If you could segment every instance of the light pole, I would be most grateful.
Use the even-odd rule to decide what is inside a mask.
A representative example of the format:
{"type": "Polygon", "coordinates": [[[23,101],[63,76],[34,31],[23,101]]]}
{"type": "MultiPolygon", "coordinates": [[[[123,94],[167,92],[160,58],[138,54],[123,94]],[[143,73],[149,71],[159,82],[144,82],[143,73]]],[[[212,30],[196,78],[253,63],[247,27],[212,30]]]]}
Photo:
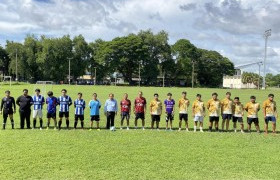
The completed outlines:
{"type": "Polygon", "coordinates": [[[192,89],[194,86],[194,61],[192,59],[192,89]]]}
{"type": "Polygon", "coordinates": [[[94,85],[96,85],[96,67],[94,67],[95,71],[95,74],[94,85]]]}
{"type": "Polygon", "coordinates": [[[268,37],[271,36],[271,29],[267,30],[266,30],[264,34],[265,42],[265,47],[264,62],[264,72],[263,81],[263,85],[262,89],[266,89],[266,79],[265,81],[266,75],[266,64],[267,50],[267,45],[268,37]]]}
{"type": "Polygon", "coordinates": [[[260,90],[260,74],[262,62],[261,62],[259,63],[258,64],[259,68],[259,72],[258,83],[258,90],[260,90]]]}
{"type": "Polygon", "coordinates": [[[16,49],[16,83],[18,80],[18,65],[17,52],[17,47],[16,49]]]}

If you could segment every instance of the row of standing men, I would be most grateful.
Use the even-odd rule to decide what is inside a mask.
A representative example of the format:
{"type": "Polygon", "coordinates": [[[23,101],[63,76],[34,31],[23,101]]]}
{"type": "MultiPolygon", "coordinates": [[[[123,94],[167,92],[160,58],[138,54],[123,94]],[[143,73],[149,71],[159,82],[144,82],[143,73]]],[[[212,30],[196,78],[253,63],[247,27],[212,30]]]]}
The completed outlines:
{"type": "MultiPolygon", "coordinates": [[[[36,89],[34,97],[28,96],[28,89],[23,89],[23,95],[18,97],[16,101],[10,95],[10,91],[5,92],[6,96],[2,99],[0,113],[3,113],[3,129],[6,129],[7,118],[10,117],[12,128],[14,128],[14,124],[13,115],[16,111],[16,103],[19,107],[20,119],[20,128],[23,129],[26,120],[27,128],[31,129],[30,125],[31,107],[33,104],[33,128],[36,128],[37,117],[39,120],[41,130],[43,127],[43,115],[42,110],[45,103],[47,104],[47,129],[49,129],[51,119],[53,119],[55,129],[61,129],[63,116],[66,120],[66,127],[68,130],[70,125],[69,116],[69,108],[72,104],[72,99],[67,94],[66,88],[61,90],[62,95],[57,98],[53,96],[53,91],[49,91],[46,100],[40,93],[40,89],[36,89]],[[57,104],[59,107],[59,119],[57,127],[56,112],[57,104]]],[[[247,116],[248,132],[251,132],[251,124],[254,122],[257,132],[260,132],[259,123],[258,112],[261,108],[259,103],[256,102],[256,96],[250,96],[250,101],[244,107],[237,96],[231,100],[231,93],[227,91],[225,99],[219,101],[217,93],[213,93],[211,99],[206,104],[202,101],[200,93],[196,95],[196,99],[192,104],[191,108],[194,121],[194,131],[197,131],[198,122],[201,133],[203,130],[203,121],[206,114],[205,112],[207,107],[209,114],[209,131],[213,131],[213,125],[215,126],[215,130],[219,132],[219,118],[221,113],[222,119],[222,131],[228,131],[230,119],[233,121],[233,130],[237,133],[237,122],[240,123],[241,132],[244,133],[244,126],[243,122],[244,110],[247,111],[247,116]]],[[[173,125],[175,106],[175,101],[172,97],[172,93],[168,93],[166,98],[163,103],[159,99],[159,95],[155,92],[154,99],[149,103],[149,108],[151,116],[151,129],[155,128],[159,130],[159,123],[163,112],[165,112],[166,130],[173,130],[173,125]],[[163,111],[163,104],[165,107],[163,111]]],[[[272,131],[276,134],[276,120],[277,116],[276,105],[273,94],[269,94],[268,99],[263,102],[263,110],[265,126],[265,133],[268,133],[268,123],[272,121],[272,131]]],[[[114,94],[110,93],[104,105],[104,112],[107,118],[106,127],[108,129],[115,130],[115,117],[118,112],[118,103],[114,98],[114,94]]],[[[142,119],[142,129],[145,130],[145,114],[147,110],[147,102],[140,90],[138,96],[134,101],[133,111],[135,116],[135,129],[137,129],[137,123],[138,119],[142,119]]],[[[186,131],[189,131],[188,118],[188,109],[190,105],[190,101],[187,97],[185,90],[178,102],[179,112],[179,132],[182,128],[182,121],[185,121],[186,131]]],[[[93,122],[96,122],[97,130],[100,130],[99,124],[101,103],[98,99],[96,93],[93,93],[92,99],[89,103],[91,121],[89,130],[93,130],[93,122]]],[[[75,114],[74,128],[77,129],[78,120],[81,120],[81,127],[84,128],[84,111],[86,107],[86,102],[82,97],[82,93],[78,93],[77,98],[74,102],[75,114]]],[[[129,130],[129,124],[132,102],[128,99],[128,95],[126,92],[123,98],[120,102],[121,125],[120,129],[123,129],[124,119],[127,123],[126,129],[129,130]]]]}

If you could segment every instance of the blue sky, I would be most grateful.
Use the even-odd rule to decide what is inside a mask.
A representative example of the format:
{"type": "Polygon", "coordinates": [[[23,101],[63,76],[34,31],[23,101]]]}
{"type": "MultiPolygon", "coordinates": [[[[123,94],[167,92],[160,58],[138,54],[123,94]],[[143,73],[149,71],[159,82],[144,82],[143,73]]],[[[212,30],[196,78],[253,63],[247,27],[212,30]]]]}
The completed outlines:
{"type": "MultiPolygon", "coordinates": [[[[263,59],[264,53],[264,43],[263,32],[267,29],[272,29],[272,35],[269,39],[268,46],[268,50],[267,71],[276,74],[280,68],[280,18],[279,14],[280,10],[280,1],[274,0],[163,0],[0,0],[0,45],[5,46],[6,40],[10,40],[22,42],[27,34],[33,34],[37,36],[44,35],[51,37],[56,37],[68,34],[72,36],[82,34],[88,42],[101,38],[105,40],[110,40],[117,36],[122,36],[131,33],[136,33],[140,30],[150,29],[155,32],[165,29],[169,34],[169,41],[172,44],[181,38],[187,38],[198,47],[211,50],[216,50],[233,61],[235,65],[239,65],[257,61],[263,59]]],[[[253,66],[244,70],[256,72],[259,67],[253,66]]]]}

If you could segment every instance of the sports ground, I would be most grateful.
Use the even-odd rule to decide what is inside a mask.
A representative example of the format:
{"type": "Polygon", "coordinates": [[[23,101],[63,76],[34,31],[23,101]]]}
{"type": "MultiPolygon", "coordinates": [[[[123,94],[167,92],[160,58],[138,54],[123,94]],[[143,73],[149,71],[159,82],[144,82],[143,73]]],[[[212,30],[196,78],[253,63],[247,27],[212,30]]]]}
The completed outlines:
{"type": "MultiPolygon", "coordinates": [[[[8,120],[7,130],[0,130],[0,143],[1,147],[0,162],[0,179],[280,179],[280,173],[279,162],[280,136],[278,132],[276,135],[252,132],[243,134],[231,132],[227,133],[207,132],[208,124],[208,116],[204,120],[205,132],[165,131],[165,125],[164,116],[162,116],[160,124],[162,131],[149,130],[151,120],[148,112],[146,116],[146,130],[119,130],[120,119],[119,114],[116,120],[117,131],[113,132],[104,129],[91,131],[85,130],[63,130],[59,131],[49,130],[19,130],[19,117],[17,112],[15,116],[16,129],[12,131],[8,120]]],[[[159,99],[163,101],[170,91],[177,103],[182,91],[187,91],[189,100],[193,102],[197,93],[202,94],[202,98],[206,103],[213,92],[217,92],[220,100],[224,98],[227,89],[207,89],[199,88],[191,89],[187,88],[133,87],[54,85],[40,88],[54,91],[54,96],[59,96],[61,88],[66,88],[74,101],[78,92],[82,92],[87,103],[91,98],[92,93],[96,92],[103,105],[109,93],[114,93],[118,103],[125,92],[129,94],[129,99],[134,100],[139,90],[143,91],[145,97],[149,103],[155,93],[159,93],[159,99]]],[[[239,96],[242,103],[248,102],[251,95],[255,95],[260,103],[264,101],[269,93],[274,93],[276,102],[280,100],[277,89],[269,89],[264,91],[252,90],[230,90],[232,97],[239,96]]],[[[16,98],[21,94],[23,89],[27,87],[32,95],[36,85],[15,85],[13,86],[0,86],[0,91],[4,97],[4,90],[11,89],[11,95],[16,98]]],[[[89,128],[89,109],[85,110],[85,126],[89,128]]],[[[70,123],[73,128],[74,107],[70,107],[70,123]]],[[[259,112],[261,130],[263,130],[264,123],[262,113],[259,112]]],[[[178,113],[175,113],[174,127],[178,128],[178,113]]],[[[105,116],[101,114],[101,127],[105,127],[105,116]]],[[[190,129],[193,127],[193,121],[189,114],[190,129]]],[[[133,127],[133,119],[130,126],[133,127]]]]}

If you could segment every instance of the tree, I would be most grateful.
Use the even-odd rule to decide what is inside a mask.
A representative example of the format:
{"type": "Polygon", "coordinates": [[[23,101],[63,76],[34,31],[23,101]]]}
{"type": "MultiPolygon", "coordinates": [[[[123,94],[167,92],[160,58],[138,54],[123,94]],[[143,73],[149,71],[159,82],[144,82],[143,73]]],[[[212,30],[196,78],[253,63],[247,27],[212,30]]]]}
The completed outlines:
{"type": "Polygon", "coordinates": [[[0,46],[0,69],[4,75],[8,75],[9,73],[9,69],[8,69],[10,61],[11,61],[8,55],[8,54],[4,48],[0,46]]]}

